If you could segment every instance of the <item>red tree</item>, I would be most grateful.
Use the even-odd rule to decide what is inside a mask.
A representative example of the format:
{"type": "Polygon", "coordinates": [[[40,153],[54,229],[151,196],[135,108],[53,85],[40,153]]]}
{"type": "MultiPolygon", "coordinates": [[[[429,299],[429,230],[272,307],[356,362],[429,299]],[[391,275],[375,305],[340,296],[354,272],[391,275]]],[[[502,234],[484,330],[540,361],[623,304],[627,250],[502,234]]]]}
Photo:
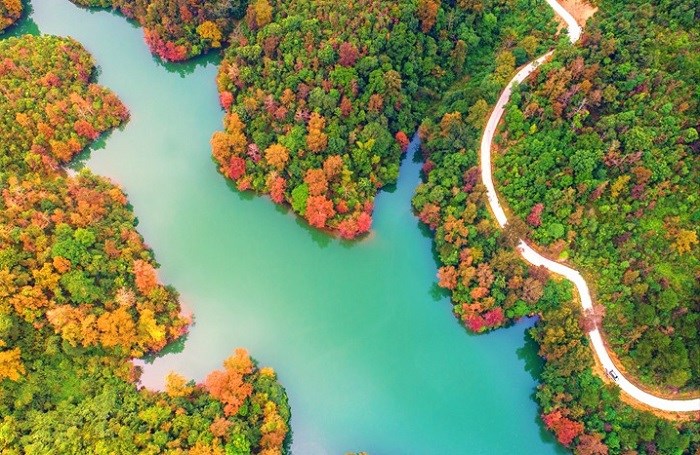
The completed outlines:
{"type": "Polygon", "coordinates": [[[341,114],[345,117],[349,116],[352,112],[353,106],[352,107],[352,102],[347,97],[343,97],[341,101],[340,106],[341,114]]]}
{"type": "Polygon", "coordinates": [[[310,196],[307,200],[306,217],[309,223],[313,226],[319,228],[325,228],[327,220],[335,215],[335,211],[333,207],[333,203],[324,196],[310,196]]]}
{"type": "Polygon", "coordinates": [[[284,196],[286,185],[286,181],[284,178],[277,176],[272,181],[269,186],[270,196],[274,203],[281,204],[284,200],[284,196]]]}
{"type": "Polygon", "coordinates": [[[232,93],[228,91],[224,91],[220,93],[219,97],[220,103],[223,108],[228,111],[233,102],[234,98],[232,93]]]}
{"type": "Polygon", "coordinates": [[[532,207],[531,211],[527,217],[526,221],[533,227],[539,227],[541,224],[541,215],[545,206],[541,203],[537,203],[532,207]]]}
{"type": "Polygon", "coordinates": [[[77,134],[83,137],[91,140],[95,140],[100,135],[91,124],[83,119],[79,119],[74,124],[74,128],[77,134]]]}
{"type": "Polygon", "coordinates": [[[484,314],[484,319],[487,326],[492,328],[500,326],[504,321],[504,315],[502,309],[498,307],[484,314]]]}
{"type": "Polygon", "coordinates": [[[236,156],[231,157],[228,172],[229,177],[235,180],[240,179],[245,174],[246,170],[246,164],[244,158],[236,156]]]}
{"type": "Polygon", "coordinates": [[[574,421],[564,416],[561,409],[557,409],[549,413],[542,415],[543,422],[544,422],[548,429],[554,431],[557,438],[560,443],[566,446],[570,445],[573,440],[583,432],[584,427],[582,423],[574,421]]]}
{"type": "Polygon", "coordinates": [[[354,219],[350,218],[346,218],[339,223],[337,227],[338,232],[341,237],[347,239],[352,239],[357,235],[358,229],[357,223],[354,219]]]}
{"type": "Polygon", "coordinates": [[[176,45],[175,43],[163,40],[155,30],[144,29],[144,37],[145,41],[152,53],[157,55],[164,60],[173,62],[185,60],[188,53],[187,48],[183,45],[176,45]]]}
{"type": "Polygon", "coordinates": [[[486,324],[484,318],[477,314],[469,314],[464,317],[463,320],[468,329],[472,331],[477,333],[483,331],[486,324]]]}
{"type": "Polygon", "coordinates": [[[419,218],[422,222],[430,227],[430,229],[435,230],[440,222],[440,207],[432,203],[428,203],[423,206],[423,208],[419,214],[419,218]]]}
{"type": "Polygon", "coordinates": [[[341,214],[347,213],[349,209],[346,201],[344,200],[340,200],[336,205],[336,211],[341,214]]]}
{"type": "Polygon", "coordinates": [[[396,133],[395,138],[400,146],[402,151],[405,152],[407,149],[410,143],[410,141],[406,134],[402,131],[398,131],[400,132],[396,133]]]}
{"type": "Polygon", "coordinates": [[[362,212],[357,218],[358,234],[365,233],[369,231],[371,227],[372,221],[372,217],[366,212],[362,212]]]}
{"type": "Polygon", "coordinates": [[[339,61],[340,65],[348,67],[353,66],[359,57],[359,53],[355,45],[351,43],[345,42],[340,45],[339,50],[339,61]]]}
{"type": "Polygon", "coordinates": [[[465,172],[463,176],[464,184],[464,188],[463,186],[464,191],[468,193],[472,191],[480,181],[480,167],[474,166],[465,172]]]}

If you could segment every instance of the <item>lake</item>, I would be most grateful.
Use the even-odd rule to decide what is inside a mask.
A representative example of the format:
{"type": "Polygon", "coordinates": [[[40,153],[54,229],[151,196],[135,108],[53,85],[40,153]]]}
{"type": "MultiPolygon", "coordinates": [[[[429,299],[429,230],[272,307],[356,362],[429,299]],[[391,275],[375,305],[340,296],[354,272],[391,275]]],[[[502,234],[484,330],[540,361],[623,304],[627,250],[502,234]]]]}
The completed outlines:
{"type": "Polygon", "coordinates": [[[92,53],[99,67],[98,82],[116,92],[131,111],[131,121],[96,144],[78,163],[121,184],[128,194],[139,221],[139,229],[161,263],[160,277],[180,291],[184,308],[193,313],[196,321],[183,345],[147,364],[142,382],[149,387],[161,387],[170,369],[200,381],[238,346],[244,346],[261,364],[274,367],[287,390],[292,407],[293,454],[337,454],[363,450],[373,454],[548,454],[564,452],[541,426],[533,396],[541,362],[536,355],[537,346],[524,335],[532,320],[485,335],[469,335],[452,315],[449,300],[435,285],[436,267],[430,237],[411,212],[410,199],[419,180],[420,164],[412,159],[416,143],[402,164],[399,183],[378,195],[372,234],[357,242],[341,241],[309,228],[306,223],[268,199],[236,191],[219,175],[210,157],[209,138],[223,121],[215,85],[218,57],[210,56],[183,64],[164,64],[149,55],[139,28],[116,13],[79,9],[66,0],[32,0],[32,14],[14,31],[74,36],[92,53]]]}

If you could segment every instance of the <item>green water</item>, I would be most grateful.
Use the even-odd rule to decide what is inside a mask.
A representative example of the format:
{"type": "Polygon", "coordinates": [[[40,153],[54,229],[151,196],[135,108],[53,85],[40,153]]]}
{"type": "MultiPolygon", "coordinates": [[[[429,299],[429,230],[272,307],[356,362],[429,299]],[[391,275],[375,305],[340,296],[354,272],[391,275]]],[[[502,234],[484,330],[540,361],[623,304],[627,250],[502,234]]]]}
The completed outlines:
{"type": "Polygon", "coordinates": [[[139,229],[161,262],[160,277],[180,290],[184,305],[197,319],[180,353],[165,355],[146,367],[143,384],[157,388],[171,369],[200,381],[238,346],[245,346],[262,364],[274,366],[288,392],[292,408],[293,449],[294,454],[335,454],[363,450],[376,454],[547,454],[561,451],[540,426],[533,397],[539,365],[534,344],[523,333],[530,322],[483,336],[468,335],[451,315],[449,302],[434,285],[436,269],[430,239],[410,212],[410,198],[419,178],[420,164],[404,159],[397,188],[379,194],[372,235],[357,243],[342,242],[309,229],[304,222],[266,199],[234,191],[217,172],[210,158],[208,139],[222,121],[215,87],[216,57],[181,65],[162,65],[147,52],[140,30],[117,14],[80,10],[65,0],[33,0],[31,16],[16,30],[74,36],[93,54],[100,68],[99,82],[115,91],[130,108],[132,118],[123,129],[113,132],[84,158],[85,166],[124,185],[139,220],[139,229]]]}

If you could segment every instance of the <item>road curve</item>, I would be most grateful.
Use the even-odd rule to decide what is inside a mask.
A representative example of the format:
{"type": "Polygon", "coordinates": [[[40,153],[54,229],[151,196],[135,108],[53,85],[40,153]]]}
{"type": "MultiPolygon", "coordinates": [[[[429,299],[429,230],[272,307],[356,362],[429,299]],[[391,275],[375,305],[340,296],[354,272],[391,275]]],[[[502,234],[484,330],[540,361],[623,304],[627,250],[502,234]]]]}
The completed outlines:
{"type": "MultiPolygon", "coordinates": [[[[550,51],[519,70],[501,94],[489,118],[482,137],[480,150],[481,170],[482,179],[487,191],[488,201],[498,223],[503,228],[507,222],[507,217],[498,197],[493,180],[491,152],[493,138],[507,103],[511,95],[513,86],[522,82],[544,61],[554,52],[550,51]]],[[[700,411],[700,399],[682,400],[669,400],[652,395],[640,389],[621,374],[614,364],[606,348],[599,330],[596,328],[588,332],[595,353],[606,372],[610,372],[616,377],[615,381],[622,391],[641,403],[663,411],[684,412],[700,411]]],[[[542,256],[521,239],[517,248],[526,261],[537,266],[543,266],[552,272],[562,276],[573,282],[579,295],[579,299],[584,310],[589,310],[593,308],[591,295],[587,283],[578,271],[542,256]]],[[[570,13],[554,0],[545,0],[566,23],[570,40],[573,44],[580,38],[582,30],[570,13]]]]}

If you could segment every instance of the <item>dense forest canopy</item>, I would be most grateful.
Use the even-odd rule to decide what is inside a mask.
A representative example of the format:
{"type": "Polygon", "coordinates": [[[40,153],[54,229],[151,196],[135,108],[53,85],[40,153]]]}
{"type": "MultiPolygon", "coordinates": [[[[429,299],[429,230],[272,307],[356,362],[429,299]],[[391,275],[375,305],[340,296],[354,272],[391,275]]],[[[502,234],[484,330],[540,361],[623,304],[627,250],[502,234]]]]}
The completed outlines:
{"type": "Polygon", "coordinates": [[[546,246],[553,256],[568,257],[576,266],[580,266],[595,286],[597,301],[605,307],[604,330],[612,347],[630,372],[647,384],[664,386],[668,391],[700,387],[700,249],[697,230],[700,219],[700,52],[700,6],[694,1],[655,4],[642,1],[605,4],[603,19],[592,22],[579,47],[558,53],[556,59],[540,68],[539,73],[523,86],[507,112],[501,140],[505,153],[498,158],[496,176],[509,205],[527,224],[533,241],[546,246]]]}
{"type": "MultiPolygon", "coordinates": [[[[560,43],[552,61],[538,71],[507,110],[501,147],[507,151],[498,162],[503,192],[524,220],[512,219],[502,232],[490,213],[478,166],[479,139],[495,95],[481,89],[489,71],[469,68],[471,79],[454,87],[421,126],[425,181],[417,190],[413,202],[418,216],[435,234],[439,285],[451,293],[455,315],[472,331],[481,332],[529,314],[538,314],[541,320],[530,332],[546,362],[536,396],[542,408],[542,420],[561,443],[583,454],[632,453],[695,453],[700,445],[698,422],[673,423],[624,404],[615,385],[606,385],[596,371],[586,331],[603,319],[614,337],[630,342],[632,330],[653,332],[651,359],[673,377],[689,380],[696,376],[697,360],[697,249],[692,234],[677,236],[684,229],[691,231],[697,208],[697,101],[698,53],[691,50],[699,38],[690,3],[657,5],[603,1],[579,44],[560,43]],[[615,260],[626,268],[643,261],[646,275],[660,270],[669,279],[644,288],[644,301],[619,288],[625,281],[618,276],[612,292],[636,318],[651,306],[666,307],[656,292],[681,291],[661,316],[653,313],[643,321],[621,325],[613,310],[598,306],[591,314],[582,314],[568,283],[551,279],[546,270],[526,265],[514,249],[518,239],[527,235],[535,217],[543,225],[531,235],[534,242],[550,243],[562,238],[569,242],[581,242],[579,256],[597,259],[588,248],[618,252],[595,265],[595,270],[608,269],[615,260]],[[638,143],[636,150],[648,154],[647,191],[655,177],[663,187],[648,195],[658,200],[654,209],[628,198],[624,208],[615,204],[601,216],[600,208],[586,204],[579,215],[579,224],[604,226],[611,239],[621,230],[653,229],[652,235],[640,235],[640,244],[619,251],[620,242],[581,241],[582,235],[567,235],[570,216],[578,210],[573,201],[578,190],[589,196],[596,186],[573,183],[586,166],[569,168],[568,156],[583,153],[596,142],[604,153],[587,161],[589,178],[610,178],[603,156],[609,150],[618,158],[625,155],[623,142],[636,140],[635,132],[647,137],[649,149],[638,143]],[[635,214],[646,222],[621,217],[621,213],[635,214]],[[607,54],[602,58],[592,57],[607,45],[607,54]],[[608,82],[594,79],[596,72],[606,75],[608,82]],[[634,97],[641,89],[659,91],[634,97]],[[638,49],[635,43],[642,43],[650,49],[638,49]],[[548,159],[549,167],[536,167],[548,159]],[[553,231],[557,237],[546,241],[553,231]]],[[[631,165],[623,168],[633,175],[616,191],[629,193],[636,177],[631,165]]],[[[647,277],[641,271],[628,277],[627,287],[647,277]]],[[[612,270],[603,283],[613,282],[612,270]]],[[[652,371],[641,362],[639,371],[652,371]]],[[[574,248],[567,243],[558,252],[574,248]]]]}
{"type": "Polygon", "coordinates": [[[153,256],[135,229],[136,221],[123,192],[109,181],[85,171],[70,177],[59,167],[105,131],[126,121],[128,109],[108,90],[91,82],[95,67],[89,54],[73,39],[25,36],[0,41],[0,132],[0,288],[0,451],[7,453],[156,453],[167,450],[177,453],[281,453],[288,432],[289,410],[284,392],[271,368],[258,368],[244,350],[238,350],[224,362],[224,370],[212,373],[202,385],[171,374],[165,392],[151,392],[134,387],[139,374],[129,360],[153,353],[184,334],[189,322],[181,316],[176,291],[159,283],[153,256]]]}
{"type": "MultiPolygon", "coordinates": [[[[458,2],[454,4],[425,0],[402,2],[377,1],[337,2],[301,0],[274,2],[260,9],[261,0],[250,6],[246,20],[232,36],[217,81],[226,115],[224,132],[216,133],[212,139],[213,153],[222,173],[236,181],[239,189],[268,193],[276,203],[287,203],[314,227],[335,231],[343,237],[352,238],[369,230],[376,191],[397,178],[401,152],[419,120],[450,84],[464,75],[464,63],[475,53],[489,50],[500,33],[511,39],[522,60],[537,49],[540,41],[536,33],[520,44],[514,23],[508,23],[512,7],[529,6],[530,2],[458,2]]],[[[499,56],[499,74],[507,74],[516,64],[517,57],[509,52],[499,56]]]]}
{"type": "MultiPolygon", "coordinates": [[[[697,390],[700,358],[697,330],[700,301],[697,226],[700,220],[698,119],[700,112],[699,6],[693,2],[604,1],[576,47],[561,40],[554,55],[515,95],[504,120],[496,162],[499,187],[516,216],[502,232],[488,210],[476,152],[484,123],[499,92],[518,67],[552,46],[556,29],[550,8],[536,0],[434,0],[341,2],[301,0],[71,0],[80,5],[115,8],[142,25],[149,49],[164,60],[180,61],[220,47],[225,53],[217,79],[225,126],[212,137],[213,156],[222,173],[241,189],[268,193],[274,202],[288,204],[312,225],[351,238],[368,231],[377,189],[396,180],[401,153],[420,120],[425,179],[412,200],[416,214],[434,233],[439,285],[451,294],[455,316],[471,331],[483,332],[536,313],[541,319],[530,332],[546,362],[536,396],[544,425],[577,454],[680,454],[700,451],[700,429],[696,421],[672,422],[624,404],[616,387],[603,383],[584,332],[601,321],[609,342],[629,371],[643,382],[664,385],[664,392],[697,390]],[[591,314],[582,314],[569,285],[522,261],[513,246],[523,236],[585,269],[601,304],[591,314]]],[[[121,189],[87,171],[70,177],[60,168],[104,132],[125,122],[128,109],[108,90],[92,82],[94,64],[84,48],[70,39],[27,36],[0,41],[0,408],[0,450],[8,452],[219,453],[282,453],[288,433],[289,407],[273,370],[257,367],[244,350],[238,350],[200,385],[171,374],[164,393],[136,389],[137,371],[128,360],[158,351],[187,331],[175,290],[159,282],[153,255],[135,229],[136,221],[121,189]]],[[[0,31],[19,17],[22,4],[16,0],[0,0],[0,31]]]]}

